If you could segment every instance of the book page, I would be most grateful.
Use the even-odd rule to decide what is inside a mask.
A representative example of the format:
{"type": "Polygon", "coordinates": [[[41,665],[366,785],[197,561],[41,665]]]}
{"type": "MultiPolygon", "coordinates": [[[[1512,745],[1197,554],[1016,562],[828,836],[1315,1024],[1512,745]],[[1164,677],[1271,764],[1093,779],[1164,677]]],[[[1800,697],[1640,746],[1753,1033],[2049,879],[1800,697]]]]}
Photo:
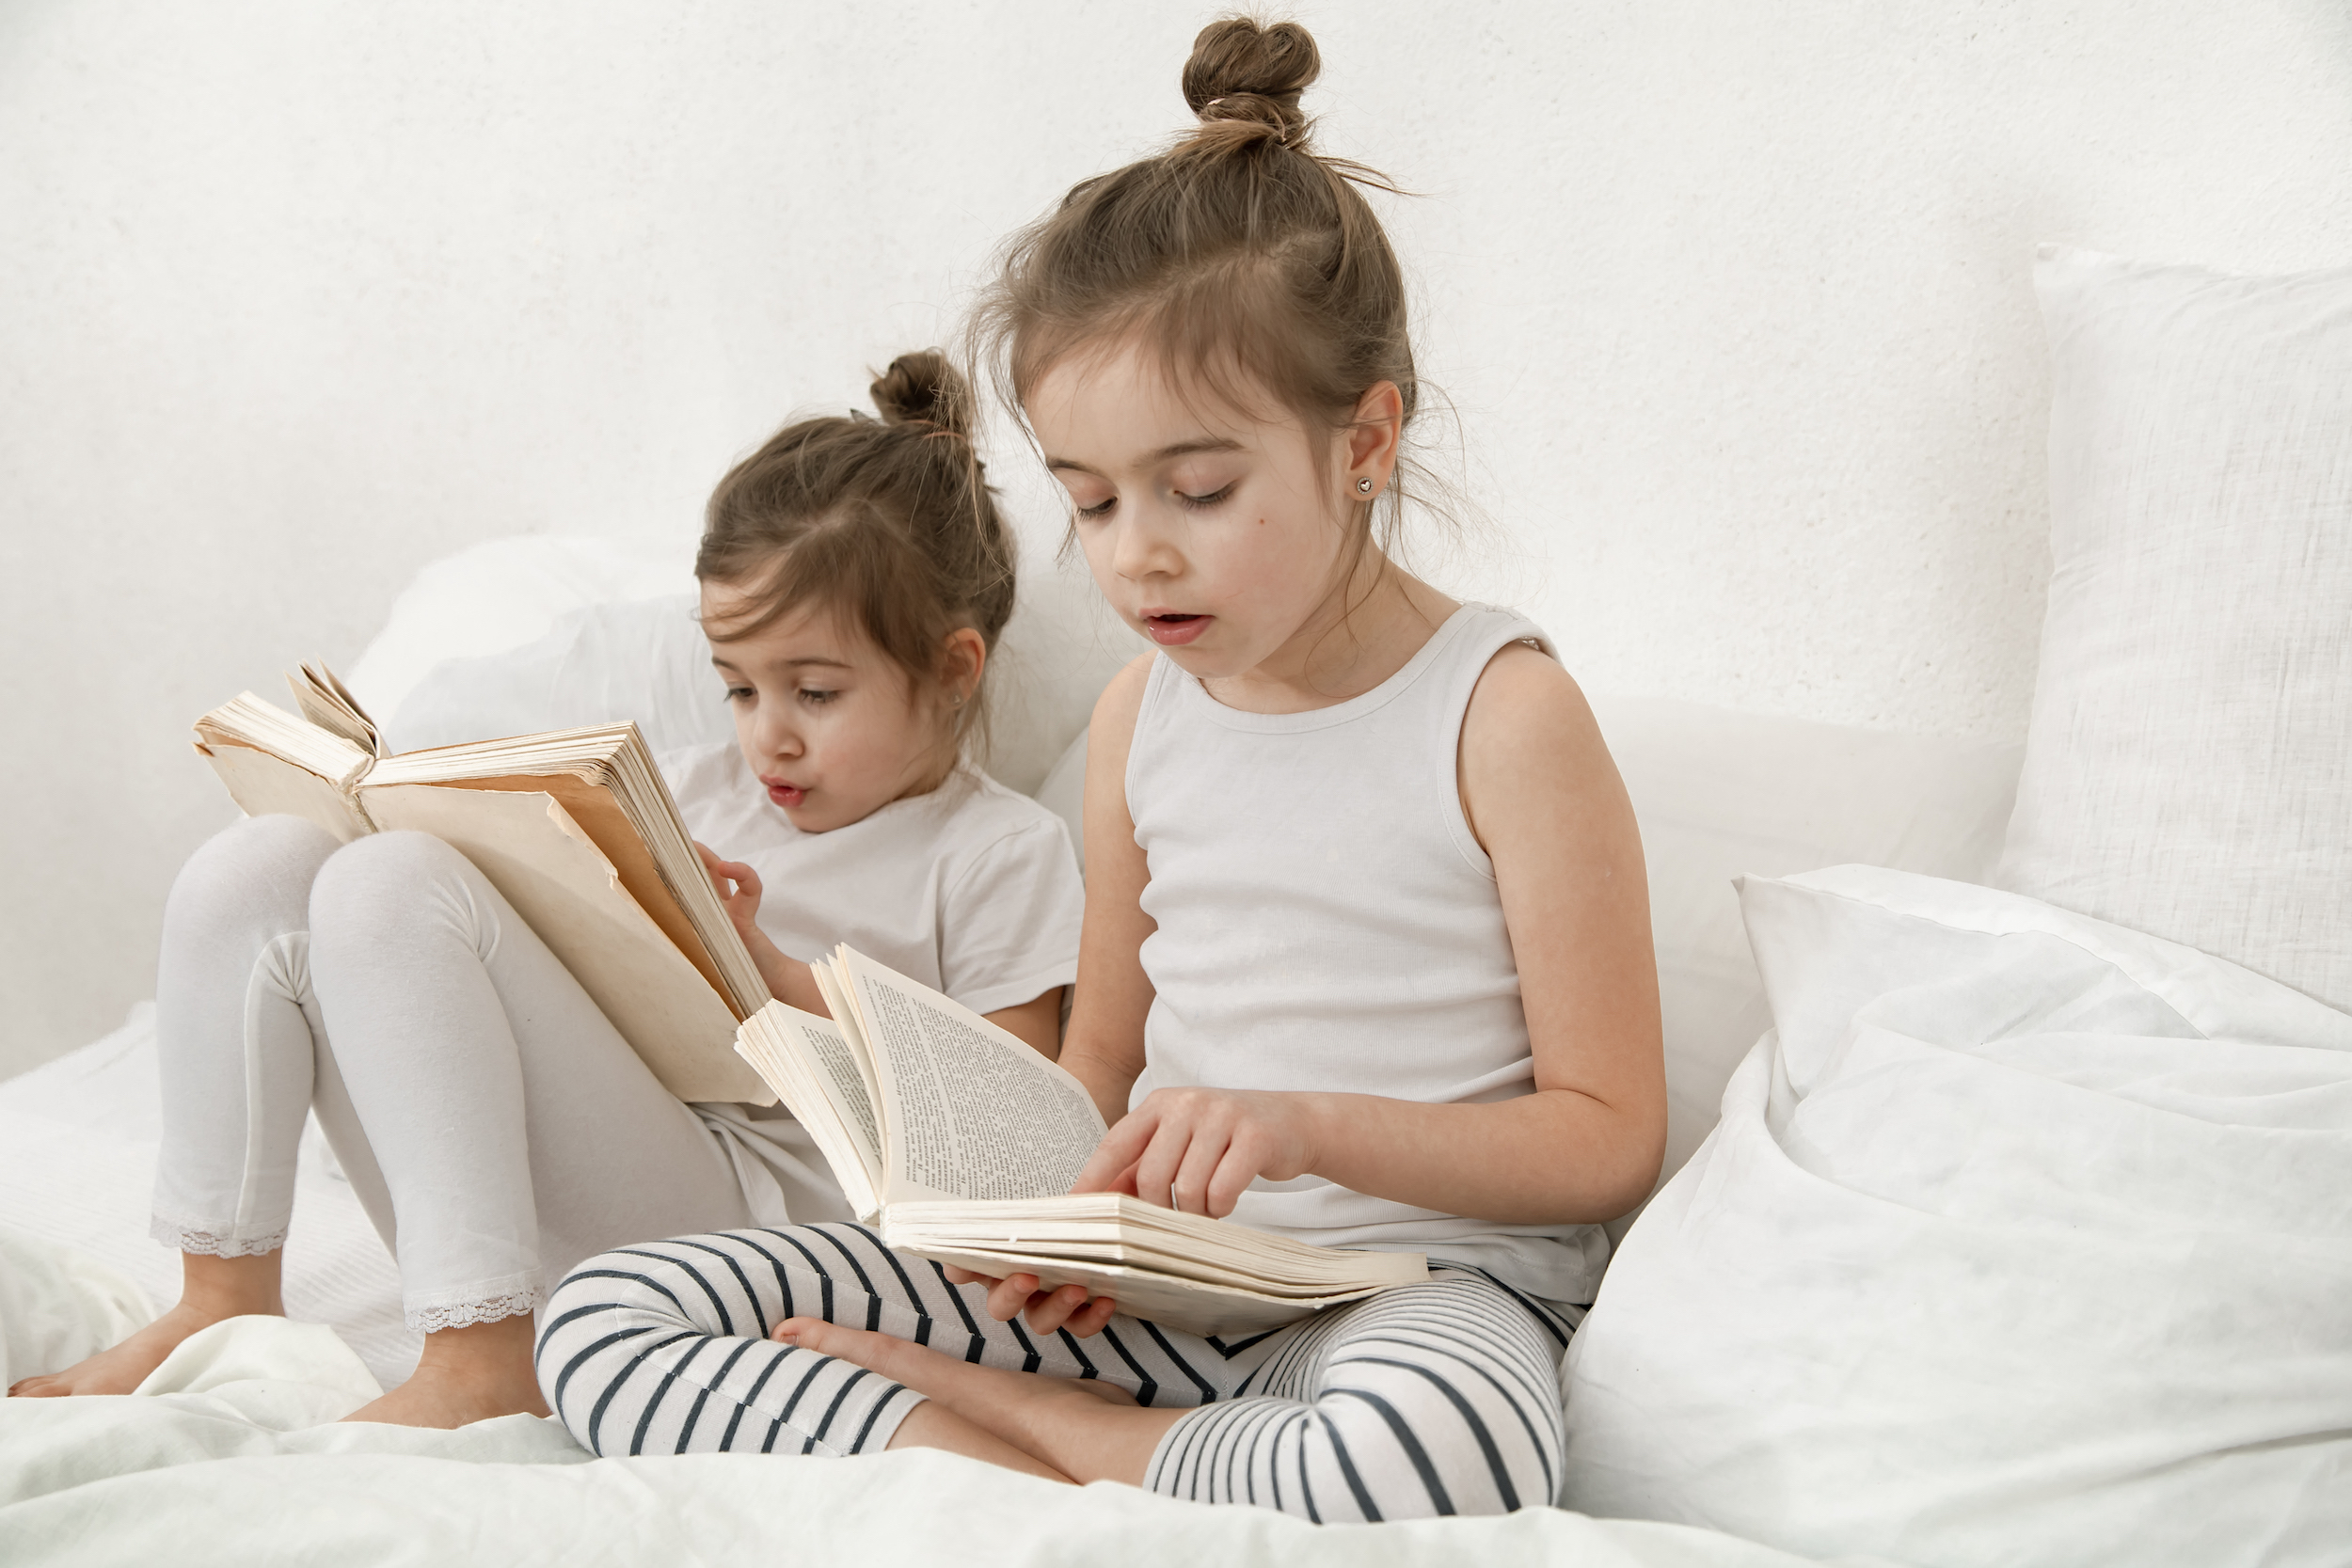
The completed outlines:
{"type": "Polygon", "coordinates": [[[299,672],[285,677],[303,717],[311,724],[345,739],[374,757],[382,757],[386,751],[376,726],[341,681],[322,663],[305,662],[299,666],[299,672]]]}
{"type": "Polygon", "coordinates": [[[884,1201],[930,1197],[1017,1198],[1065,1194],[1107,1129],[1078,1080],[1016,1037],[946,997],[845,948],[850,996],[881,1085],[888,1178],[884,1201]]]}
{"type": "Polygon", "coordinates": [[[774,1103],[775,1096],[733,1049],[737,1020],[730,1006],[638,904],[595,841],[550,794],[401,784],[369,787],[363,794],[370,814],[381,830],[414,829],[441,838],[467,856],[540,938],[670,1092],[681,1100],[774,1103]]]}
{"type": "Polygon", "coordinates": [[[552,792],[612,860],[635,898],[733,1005],[739,1020],[755,1013],[771,994],[710,883],[675,801],[636,724],[623,721],[407,752],[380,762],[369,777],[375,784],[436,783],[454,786],[552,792]]]}
{"type": "Polygon", "coordinates": [[[199,743],[197,747],[223,782],[235,803],[249,816],[291,815],[313,821],[343,844],[372,832],[372,826],[355,808],[350,799],[330,781],[269,752],[215,737],[210,745],[199,743]]]}
{"type": "Polygon", "coordinates": [[[1073,1262],[983,1249],[909,1242],[894,1233],[885,1210],[882,1233],[886,1243],[927,1259],[998,1278],[1012,1272],[1035,1273],[1043,1291],[1073,1283],[1084,1286],[1091,1295],[1113,1297],[1122,1313],[1207,1338],[1262,1332],[1297,1321],[1323,1307],[1373,1294],[1373,1287],[1335,1293],[1311,1301],[1279,1298],[1234,1287],[1219,1286],[1118,1265],[1073,1262]]]}
{"type": "MultiPolygon", "coordinates": [[[[563,804],[573,822],[596,845],[615,868],[620,880],[639,905],[723,997],[731,994],[708,948],[663,879],[651,851],[609,788],[568,772],[432,780],[424,762],[436,752],[409,752],[394,758],[361,789],[363,803],[386,788],[410,788],[424,784],[453,792],[490,794],[508,792],[551,796],[563,804]],[[378,777],[404,781],[398,784],[372,782],[378,777]]],[[[721,939],[741,945],[729,924],[721,939]]],[[[739,1020],[757,1008],[753,1006],[731,1009],[739,1020]]],[[[697,861],[693,874],[708,879],[697,861]]]]}
{"type": "Polygon", "coordinates": [[[738,1028],[737,1050],[760,1073],[818,1144],[836,1180],[859,1218],[871,1222],[879,1213],[883,1169],[879,1117],[859,1069],[853,1046],[834,1022],[773,1000],[738,1028]]]}
{"type": "MultiPolygon", "coordinates": [[[[829,1016],[845,1036],[868,1100],[879,1117],[882,1093],[870,1049],[865,1041],[855,1009],[850,1006],[846,989],[846,971],[836,974],[839,956],[813,962],[809,966],[829,1016]]],[[[885,1186],[878,1173],[878,1194],[885,1186]]],[[[884,1147],[878,1132],[876,1148],[884,1147]]]]}
{"type": "Polygon", "coordinates": [[[260,750],[294,765],[342,789],[355,785],[375,762],[373,754],[348,739],[265,702],[249,692],[245,692],[197,719],[193,726],[199,748],[227,744],[260,750]]]}

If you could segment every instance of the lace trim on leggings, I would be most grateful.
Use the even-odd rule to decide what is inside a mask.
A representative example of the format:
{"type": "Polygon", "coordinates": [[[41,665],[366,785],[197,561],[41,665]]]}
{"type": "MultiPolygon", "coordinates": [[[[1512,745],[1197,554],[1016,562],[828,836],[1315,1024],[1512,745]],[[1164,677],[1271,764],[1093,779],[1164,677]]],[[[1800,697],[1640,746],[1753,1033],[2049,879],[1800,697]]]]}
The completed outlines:
{"type": "Polygon", "coordinates": [[[404,1309],[404,1323],[411,1330],[428,1334],[442,1330],[500,1321],[535,1311],[544,1300],[544,1292],[535,1287],[466,1302],[404,1309]]]}
{"type": "Polygon", "coordinates": [[[284,1247],[289,1234],[285,1227],[259,1237],[238,1237],[184,1226],[154,1215],[150,1226],[151,1238],[183,1254],[233,1258],[262,1256],[284,1247]]]}

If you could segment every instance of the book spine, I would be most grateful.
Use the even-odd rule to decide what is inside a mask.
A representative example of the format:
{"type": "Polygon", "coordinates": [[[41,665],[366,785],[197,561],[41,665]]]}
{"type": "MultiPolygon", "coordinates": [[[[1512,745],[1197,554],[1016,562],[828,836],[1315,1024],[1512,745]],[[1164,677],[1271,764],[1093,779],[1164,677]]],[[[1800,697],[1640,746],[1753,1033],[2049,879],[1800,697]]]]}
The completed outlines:
{"type": "Polygon", "coordinates": [[[382,831],[367,810],[360,789],[377,758],[368,757],[357,764],[345,777],[336,782],[336,786],[358,820],[370,834],[382,831]]]}

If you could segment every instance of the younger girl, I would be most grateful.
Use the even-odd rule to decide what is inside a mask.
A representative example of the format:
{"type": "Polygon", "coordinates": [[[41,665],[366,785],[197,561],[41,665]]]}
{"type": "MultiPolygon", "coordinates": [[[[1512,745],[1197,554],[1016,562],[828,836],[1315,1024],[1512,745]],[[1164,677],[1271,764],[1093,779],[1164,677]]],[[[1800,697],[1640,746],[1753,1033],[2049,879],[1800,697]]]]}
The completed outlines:
{"type": "Polygon", "coordinates": [[[1633,1207],[1657,1176],[1665,1125],[1660,1029],[1641,849],[1626,796],[1581,694],[1521,616],[1454,601],[1398,569],[1375,534],[1376,507],[1394,512],[1402,435],[1418,401],[1399,268],[1350,166],[1314,156],[1296,103],[1318,61],[1302,28],[1224,21],[1201,33],[1183,80],[1200,129],[1168,152],[1080,185],[1014,245],[981,322],[1049,465],[1071,493],[1077,537],[1108,602],[1164,651],[1135,663],[1102,696],[1089,736],[1085,946],[1064,1060],[1115,1124],[1076,1183],[1331,1245],[1425,1252],[1432,1277],[1239,1341],[1198,1338],[1122,1316],[1078,1286],[1041,1294],[1032,1275],[982,1281],[890,1253],[855,1226],[661,1243],[587,1266],[556,1291],[538,1359],[543,1389],[575,1434],[599,1453],[738,1448],[830,1453],[930,1445],[1039,1472],[1345,1521],[1505,1510],[1553,1500],[1565,1442],[1556,1368],[1606,1259],[1598,1224],[1633,1207]]]}
{"type": "MultiPolygon", "coordinates": [[[[586,1256],[649,1233],[847,1217],[847,1206],[803,1131],[778,1109],[677,1102],[665,1092],[561,964],[465,857],[426,834],[385,832],[342,846],[300,818],[263,816],[232,826],[191,858],[167,903],[157,995],[165,1130],[153,1229],[184,1255],[183,1299],[148,1329],[61,1373],[16,1385],[12,1394],[128,1393],[185,1337],[227,1316],[277,1312],[299,1134],[311,1108],[400,1268],[405,1319],[427,1336],[417,1374],[353,1418],[444,1426],[522,1410],[544,1414],[530,1364],[532,1315],[549,1283],[586,1256]]],[[[961,762],[991,650],[1013,606],[1012,546],[968,440],[961,385],[936,353],[904,356],[871,389],[884,418],[819,418],[787,428],[728,475],[712,498],[697,562],[704,621],[736,715],[739,745],[691,749],[662,759],[690,830],[740,858],[704,853],[771,990],[804,1010],[824,1008],[804,963],[842,941],[987,1014],[1049,1055],[1057,1048],[1061,991],[1074,975],[1082,892],[1059,819],[961,762]]]]}

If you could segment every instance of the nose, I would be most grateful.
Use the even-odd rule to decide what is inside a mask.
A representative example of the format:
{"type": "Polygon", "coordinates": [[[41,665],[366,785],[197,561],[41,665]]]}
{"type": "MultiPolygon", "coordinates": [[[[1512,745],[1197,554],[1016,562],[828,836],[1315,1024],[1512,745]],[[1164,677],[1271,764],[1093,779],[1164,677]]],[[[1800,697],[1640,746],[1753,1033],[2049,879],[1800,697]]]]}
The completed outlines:
{"type": "Polygon", "coordinates": [[[752,737],[755,747],[761,755],[785,760],[795,758],[803,754],[804,744],[788,705],[785,702],[762,701],[755,710],[751,721],[752,737]]]}
{"type": "Polygon", "coordinates": [[[1111,563],[1114,573],[1122,579],[1138,582],[1148,578],[1181,576],[1184,559],[1172,533],[1155,515],[1156,509],[1139,507],[1119,521],[1111,563]]]}

